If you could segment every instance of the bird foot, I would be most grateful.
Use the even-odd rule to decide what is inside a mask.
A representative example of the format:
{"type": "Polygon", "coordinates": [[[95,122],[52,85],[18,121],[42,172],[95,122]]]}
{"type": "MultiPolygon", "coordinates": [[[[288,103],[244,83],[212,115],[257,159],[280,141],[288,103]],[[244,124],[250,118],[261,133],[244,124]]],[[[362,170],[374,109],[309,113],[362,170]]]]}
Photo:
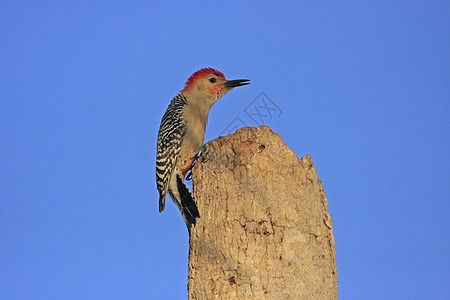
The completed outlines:
{"type": "Polygon", "coordinates": [[[200,157],[202,158],[202,162],[207,162],[206,156],[209,151],[209,141],[201,146],[200,151],[193,157],[194,159],[194,161],[189,170],[189,171],[186,176],[185,180],[191,180],[192,178],[192,169],[195,165],[197,161],[200,157]]]}
{"type": "Polygon", "coordinates": [[[200,149],[201,155],[197,154],[197,160],[200,156],[202,158],[202,162],[207,162],[207,161],[206,155],[208,154],[210,146],[210,142],[206,142],[208,143],[203,144],[200,149]]]}

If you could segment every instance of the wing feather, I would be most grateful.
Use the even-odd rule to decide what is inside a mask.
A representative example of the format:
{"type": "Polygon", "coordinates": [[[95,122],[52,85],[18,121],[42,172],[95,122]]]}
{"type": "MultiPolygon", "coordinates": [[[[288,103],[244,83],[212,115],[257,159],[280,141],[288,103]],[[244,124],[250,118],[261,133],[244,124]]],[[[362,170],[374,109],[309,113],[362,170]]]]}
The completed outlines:
{"type": "Polygon", "coordinates": [[[170,177],[174,170],[177,158],[179,154],[183,137],[185,134],[185,129],[186,127],[182,119],[183,108],[187,103],[186,98],[181,94],[179,94],[173,98],[166,111],[162,119],[158,134],[157,148],[156,175],[157,187],[160,194],[159,207],[160,212],[164,210],[170,177]]]}

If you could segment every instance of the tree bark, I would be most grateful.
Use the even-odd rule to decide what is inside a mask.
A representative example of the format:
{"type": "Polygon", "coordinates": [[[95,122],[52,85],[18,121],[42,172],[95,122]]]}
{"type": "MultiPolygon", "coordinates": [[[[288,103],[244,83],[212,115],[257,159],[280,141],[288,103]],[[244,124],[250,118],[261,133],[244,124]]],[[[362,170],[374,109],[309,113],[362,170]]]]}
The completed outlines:
{"type": "Polygon", "coordinates": [[[193,187],[200,214],[197,224],[191,231],[189,253],[188,299],[337,299],[337,274],[335,244],[332,229],[331,215],[327,211],[328,201],[309,154],[299,160],[295,153],[284,144],[281,137],[264,125],[258,128],[246,127],[233,134],[211,141],[205,160],[200,159],[193,170],[193,187]]]}

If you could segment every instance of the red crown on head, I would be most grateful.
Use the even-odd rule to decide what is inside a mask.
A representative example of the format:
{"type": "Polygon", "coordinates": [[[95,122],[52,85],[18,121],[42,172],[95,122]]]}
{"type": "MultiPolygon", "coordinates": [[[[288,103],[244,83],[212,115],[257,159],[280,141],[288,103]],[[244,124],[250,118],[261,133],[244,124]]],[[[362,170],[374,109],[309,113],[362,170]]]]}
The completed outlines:
{"type": "Polygon", "coordinates": [[[219,77],[225,78],[224,74],[221,72],[212,68],[204,68],[202,69],[201,69],[192,74],[186,82],[185,86],[183,90],[186,90],[193,86],[197,79],[205,77],[208,74],[212,73],[219,77]]]}

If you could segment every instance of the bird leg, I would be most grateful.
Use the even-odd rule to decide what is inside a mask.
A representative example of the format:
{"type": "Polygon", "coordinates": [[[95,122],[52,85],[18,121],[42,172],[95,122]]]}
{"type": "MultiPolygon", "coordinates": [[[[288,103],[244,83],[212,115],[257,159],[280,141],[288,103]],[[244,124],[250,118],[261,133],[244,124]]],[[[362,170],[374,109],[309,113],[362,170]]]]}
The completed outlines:
{"type": "Polygon", "coordinates": [[[201,154],[199,155],[198,153],[196,159],[198,159],[198,157],[202,157],[202,162],[207,162],[206,155],[208,154],[210,145],[210,141],[201,146],[200,150],[201,154]]]}
{"type": "Polygon", "coordinates": [[[206,156],[209,151],[209,143],[211,142],[206,142],[208,143],[203,144],[200,149],[198,153],[193,157],[194,160],[192,164],[189,169],[189,171],[185,179],[186,180],[191,180],[192,178],[192,169],[195,165],[197,161],[200,157],[202,158],[202,162],[207,162],[206,156]]]}

